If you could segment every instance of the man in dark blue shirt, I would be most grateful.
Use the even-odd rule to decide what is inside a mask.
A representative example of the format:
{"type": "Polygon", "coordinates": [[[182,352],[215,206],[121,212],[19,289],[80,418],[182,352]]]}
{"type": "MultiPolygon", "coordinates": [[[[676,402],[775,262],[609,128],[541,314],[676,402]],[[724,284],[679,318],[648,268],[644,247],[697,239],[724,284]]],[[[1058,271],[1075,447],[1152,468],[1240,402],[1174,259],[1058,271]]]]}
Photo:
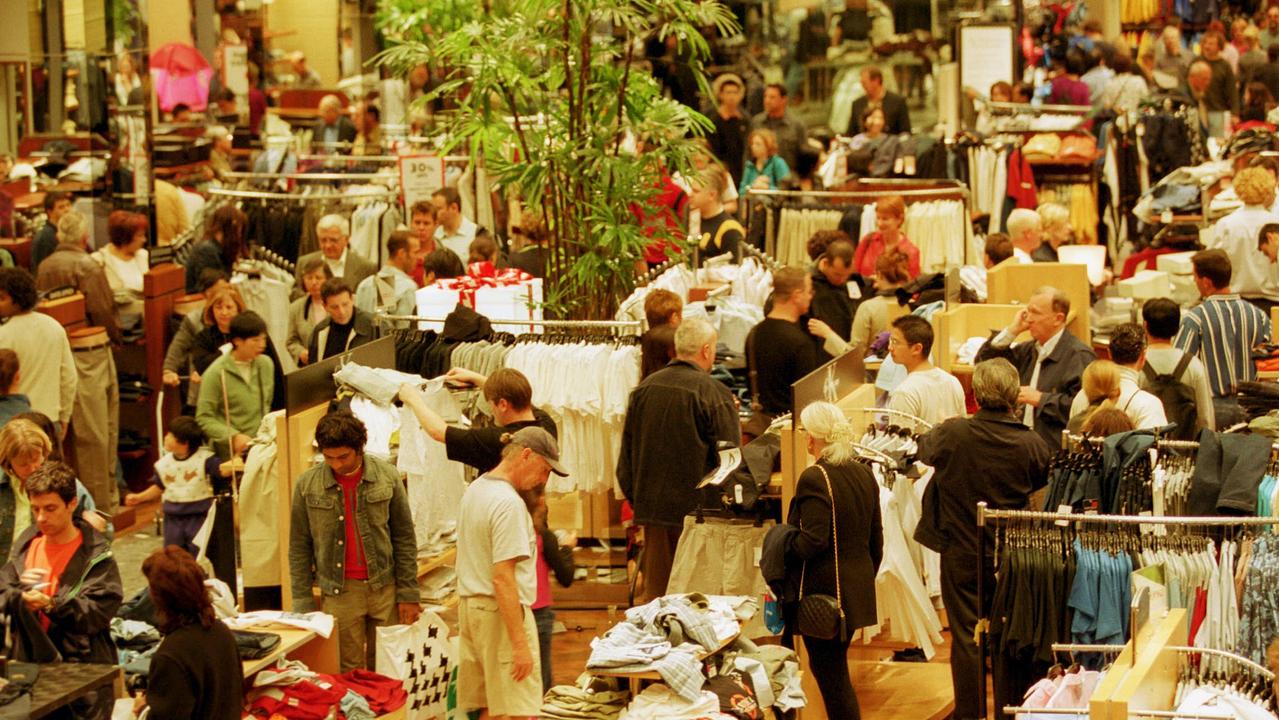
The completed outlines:
{"type": "Polygon", "coordinates": [[[42,260],[52,253],[58,243],[57,234],[57,226],[59,221],[72,207],[71,197],[68,193],[54,190],[47,193],[44,198],[43,205],[47,218],[47,223],[37,231],[33,239],[30,270],[34,273],[42,260]]]}

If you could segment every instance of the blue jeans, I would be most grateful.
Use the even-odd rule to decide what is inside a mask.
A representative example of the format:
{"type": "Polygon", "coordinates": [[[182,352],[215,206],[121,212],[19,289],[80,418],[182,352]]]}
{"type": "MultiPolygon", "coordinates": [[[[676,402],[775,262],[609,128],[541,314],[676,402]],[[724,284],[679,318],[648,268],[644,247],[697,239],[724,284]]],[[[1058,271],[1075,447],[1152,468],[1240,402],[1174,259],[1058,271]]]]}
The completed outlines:
{"type": "Polygon", "coordinates": [[[549,606],[532,610],[538,633],[543,691],[544,693],[553,685],[553,678],[551,664],[551,650],[553,631],[555,620],[555,614],[549,606]]]}

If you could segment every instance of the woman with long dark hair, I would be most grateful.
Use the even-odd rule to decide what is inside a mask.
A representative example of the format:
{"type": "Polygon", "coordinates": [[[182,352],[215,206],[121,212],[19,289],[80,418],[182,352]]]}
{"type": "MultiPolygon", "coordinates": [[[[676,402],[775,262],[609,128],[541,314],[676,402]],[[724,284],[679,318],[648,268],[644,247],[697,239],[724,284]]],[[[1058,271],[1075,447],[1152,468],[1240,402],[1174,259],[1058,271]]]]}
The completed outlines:
{"type": "Polygon", "coordinates": [[[205,239],[195,245],[186,261],[185,285],[187,293],[192,294],[198,291],[201,275],[207,269],[218,269],[229,275],[232,271],[237,260],[249,257],[249,249],[246,237],[248,218],[242,211],[230,204],[217,209],[208,222],[205,239]]]}
{"type": "Polygon", "coordinates": [[[158,627],[164,637],[151,659],[147,691],[139,703],[149,706],[153,720],[237,720],[241,717],[243,702],[243,672],[234,637],[229,629],[216,617],[205,584],[205,574],[188,552],[176,546],[168,546],[153,553],[144,560],[142,567],[156,611],[158,627]]]}

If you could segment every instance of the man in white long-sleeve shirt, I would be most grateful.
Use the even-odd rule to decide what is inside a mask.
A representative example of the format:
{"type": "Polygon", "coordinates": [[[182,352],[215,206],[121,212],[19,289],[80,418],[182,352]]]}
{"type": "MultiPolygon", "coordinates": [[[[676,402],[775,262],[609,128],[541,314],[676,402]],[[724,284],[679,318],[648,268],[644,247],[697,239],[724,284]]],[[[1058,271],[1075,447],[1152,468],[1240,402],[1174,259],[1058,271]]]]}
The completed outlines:
{"type": "Polygon", "coordinates": [[[20,371],[19,392],[28,396],[33,410],[43,413],[56,423],[60,437],[50,439],[56,443],[64,437],[71,417],[77,390],[78,376],[66,331],[56,319],[35,310],[38,299],[34,277],[25,268],[0,268],[0,338],[0,348],[12,349],[18,356],[20,371]]]}
{"type": "Polygon", "coordinates": [[[1231,289],[1266,312],[1274,305],[1279,303],[1279,274],[1258,245],[1260,231],[1266,224],[1279,223],[1279,217],[1269,210],[1275,199],[1276,191],[1275,178],[1263,166],[1241,169],[1234,178],[1233,189],[1245,205],[1218,221],[1205,245],[1209,249],[1222,249],[1230,259],[1232,268],[1231,289]]]}

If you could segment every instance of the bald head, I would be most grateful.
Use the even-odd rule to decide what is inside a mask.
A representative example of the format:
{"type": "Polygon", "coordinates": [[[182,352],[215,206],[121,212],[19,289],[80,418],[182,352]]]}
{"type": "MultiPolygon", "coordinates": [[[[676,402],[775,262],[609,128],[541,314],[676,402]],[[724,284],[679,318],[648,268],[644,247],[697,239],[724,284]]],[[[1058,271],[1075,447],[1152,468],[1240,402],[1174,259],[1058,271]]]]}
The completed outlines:
{"type": "Polygon", "coordinates": [[[1196,61],[1190,66],[1187,76],[1187,82],[1193,92],[1197,94],[1201,94],[1205,93],[1211,83],[1212,75],[1212,68],[1207,62],[1201,61],[1196,61]]]}

